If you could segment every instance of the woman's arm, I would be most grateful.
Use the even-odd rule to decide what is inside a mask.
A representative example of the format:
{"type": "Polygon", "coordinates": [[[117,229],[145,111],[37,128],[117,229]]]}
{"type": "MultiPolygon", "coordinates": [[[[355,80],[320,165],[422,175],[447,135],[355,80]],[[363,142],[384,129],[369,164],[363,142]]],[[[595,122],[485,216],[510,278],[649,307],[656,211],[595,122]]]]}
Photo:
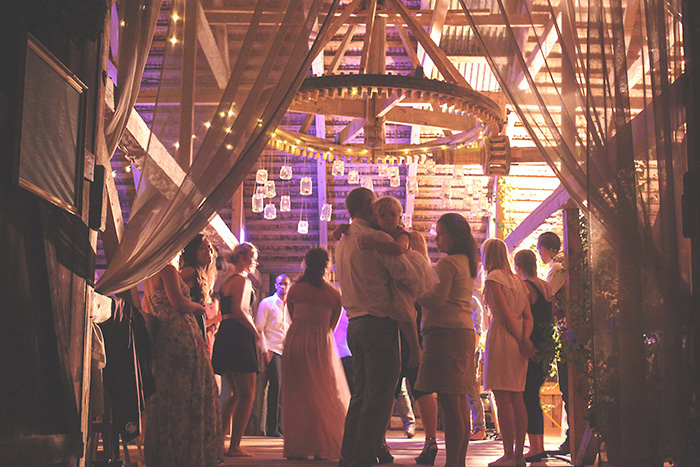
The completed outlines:
{"type": "Polygon", "coordinates": [[[451,262],[443,261],[439,261],[435,267],[435,271],[438,278],[438,282],[434,286],[432,290],[417,298],[417,302],[421,305],[433,311],[437,311],[444,307],[451,295],[451,291],[455,277],[457,273],[456,267],[451,262]]]}
{"type": "Polygon", "coordinates": [[[333,298],[334,305],[330,320],[330,327],[331,331],[335,330],[338,324],[342,311],[341,301],[340,298],[340,294],[328,284],[325,284],[330,294],[333,298]]]}
{"type": "Polygon", "coordinates": [[[401,256],[408,248],[408,243],[407,236],[402,235],[396,240],[384,240],[378,239],[371,235],[367,234],[360,237],[359,242],[360,247],[367,249],[375,249],[380,253],[392,256],[401,256]]]}
{"type": "Polygon", "coordinates": [[[535,355],[537,351],[534,345],[530,339],[534,324],[534,320],[531,311],[530,303],[527,303],[522,315],[523,321],[523,327],[522,336],[519,342],[520,351],[525,357],[530,358],[535,355]]]}
{"type": "Polygon", "coordinates": [[[247,279],[239,275],[235,275],[225,283],[221,293],[232,297],[230,310],[222,310],[222,313],[231,315],[235,319],[239,321],[244,327],[254,334],[256,340],[261,340],[262,337],[260,332],[255,325],[251,316],[243,311],[243,299],[244,291],[247,279]]]}
{"type": "Polygon", "coordinates": [[[494,318],[504,323],[505,326],[508,331],[519,344],[522,339],[523,328],[519,326],[516,319],[509,312],[509,307],[505,297],[502,285],[492,280],[487,280],[484,289],[484,294],[490,311],[494,318]]]}
{"type": "Polygon", "coordinates": [[[178,271],[183,280],[187,285],[187,286],[191,288],[195,285],[196,271],[193,266],[188,266],[178,271]]]}
{"type": "Polygon", "coordinates": [[[168,265],[157,274],[163,282],[163,286],[170,304],[180,313],[189,313],[201,315],[205,313],[204,307],[186,298],[182,293],[180,286],[180,277],[175,267],[171,265],[168,265]]]}

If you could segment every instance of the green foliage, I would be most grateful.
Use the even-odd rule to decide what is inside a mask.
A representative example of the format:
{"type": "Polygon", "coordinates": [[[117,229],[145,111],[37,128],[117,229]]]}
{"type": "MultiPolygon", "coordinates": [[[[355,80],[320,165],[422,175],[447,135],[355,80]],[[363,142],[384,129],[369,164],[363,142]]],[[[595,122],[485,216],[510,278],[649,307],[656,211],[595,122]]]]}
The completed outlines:
{"type": "Polygon", "coordinates": [[[514,193],[515,189],[513,185],[509,183],[506,177],[498,177],[496,196],[503,215],[503,219],[496,219],[495,221],[496,227],[502,231],[505,237],[508,235],[514,230],[518,223],[517,219],[513,217],[514,197],[514,193]]]}

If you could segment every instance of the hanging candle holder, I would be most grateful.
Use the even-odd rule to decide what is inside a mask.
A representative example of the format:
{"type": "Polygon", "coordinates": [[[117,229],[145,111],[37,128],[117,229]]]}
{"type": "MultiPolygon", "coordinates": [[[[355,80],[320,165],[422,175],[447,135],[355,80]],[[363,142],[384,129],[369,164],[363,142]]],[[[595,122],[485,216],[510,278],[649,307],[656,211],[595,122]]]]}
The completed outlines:
{"type": "Polygon", "coordinates": [[[429,231],[429,235],[434,236],[435,236],[437,232],[436,229],[436,224],[431,224],[430,230],[429,231]]]}
{"type": "Polygon", "coordinates": [[[275,205],[273,203],[269,203],[265,205],[263,215],[265,220],[272,220],[276,218],[277,217],[275,205]]]}
{"type": "Polygon", "coordinates": [[[448,200],[452,198],[452,190],[451,183],[448,179],[447,181],[443,181],[441,189],[441,191],[440,198],[448,200]]]}
{"type": "Polygon", "coordinates": [[[390,166],[388,169],[388,177],[393,178],[397,178],[400,176],[399,171],[399,167],[397,166],[390,166]]]}
{"type": "Polygon", "coordinates": [[[453,172],[453,177],[458,180],[462,179],[464,175],[464,169],[462,165],[454,165],[453,172]]]}
{"type": "Polygon", "coordinates": [[[467,182],[465,185],[465,198],[468,196],[472,196],[474,192],[474,186],[473,182],[467,182]]]}
{"type": "Polygon", "coordinates": [[[265,197],[269,198],[273,198],[276,197],[276,188],[274,180],[268,180],[265,184],[265,197]]]}
{"type": "Polygon", "coordinates": [[[363,187],[368,189],[372,191],[374,191],[373,182],[372,178],[370,176],[366,175],[361,177],[360,184],[363,187]]]}
{"type": "Polygon", "coordinates": [[[252,210],[254,213],[258,213],[263,212],[264,197],[261,194],[255,193],[252,198],[252,210]]]}
{"type": "Polygon", "coordinates": [[[387,164],[383,163],[380,163],[378,169],[378,176],[381,177],[385,177],[389,176],[388,172],[388,168],[387,164]]]}
{"type": "Polygon", "coordinates": [[[298,224],[297,232],[300,234],[308,234],[308,221],[304,220],[300,220],[298,224]]]}
{"type": "Polygon", "coordinates": [[[300,181],[300,194],[303,196],[307,196],[312,194],[313,189],[312,187],[313,185],[311,177],[302,177],[300,181]]]}
{"type": "Polygon", "coordinates": [[[321,221],[325,221],[327,222],[331,220],[332,212],[332,205],[330,204],[326,203],[322,206],[320,214],[320,219],[321,221]]]}
{"type": "Polygon", "coordinates": [[[292,167],[288,165],[282,165],[280,169],[280,179],[283,180],[290,180],[292,177],[292,167]]]}
{"type": "Polygon", "coordinates": [[[344,175],[344,161],[340,159],[337,159],[333,162],[331,172],[334,177],[339,177],[344,175]]]}
{"type": "Polygon", "coordinates": [[[418,193],[418,182],[416,177],[414,176],[408,176],[406,182],[406,186],[407,194],[412,195],[417,195],[418,193]]]}
{"type": "Polygon", "coordinates": [[[399,187],[400,185],[400,177],[398,176],[394,176],[390,177],[390,186],[393,187],[399,187]]]}
{"type": "Polygon", "coordinates": [[[412,215],[404,213],[401,218],[401,222],[402,222],[405,229],[411,229],[412,227],[412,215]]]}
{"type": "Polygon", "coordinates": [[[352,184],[354,185],[359,184],[360,179],[358,170],[353,169],[349,171],[348,176],[348,184],[352,184]]]}
{"type": "Polygon", "coordinates": [[[436,171],[436,164],[434,160],[430,159],[429,159],[425,162],[424,167],[425,165],[425,171],[426,175],[431,175],[429,176],[435,175],[436,171]]]}
{"type": "Polygon", "coordinates": [[[281,196],[280,207],[280,212],[287,212],[291,211],[291,199],[289,195],[283,195],[281,196]]]}
{"type": "Polygon", "coordinates": [[[258,169],[256,173],[256,183],[260,185],[265,185],[268,179],[268,171],[265,169],[258,169]]]}
{"type": "Polygon", "coordinates": [[[257,185],[255,190],[255,194],[265,197],[266,195],[266,187],[263,185],[257,185]]]}

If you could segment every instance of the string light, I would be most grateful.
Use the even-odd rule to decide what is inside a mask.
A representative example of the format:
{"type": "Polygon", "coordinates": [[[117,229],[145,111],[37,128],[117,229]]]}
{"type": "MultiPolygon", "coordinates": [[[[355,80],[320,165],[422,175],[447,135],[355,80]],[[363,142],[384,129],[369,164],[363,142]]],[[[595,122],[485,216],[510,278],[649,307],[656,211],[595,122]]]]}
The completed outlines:
{"type": "Polygon", "coordinates": [[[171,44],[176,44],[178,42],[177,38],[173,36],[170,40],[171,44]]]}
{"type": "Polygon", "coordinates": [[[177,22],[179,18],[179,17],[177,13],[173,13],[172,18],[174,22],[177,22]]]}

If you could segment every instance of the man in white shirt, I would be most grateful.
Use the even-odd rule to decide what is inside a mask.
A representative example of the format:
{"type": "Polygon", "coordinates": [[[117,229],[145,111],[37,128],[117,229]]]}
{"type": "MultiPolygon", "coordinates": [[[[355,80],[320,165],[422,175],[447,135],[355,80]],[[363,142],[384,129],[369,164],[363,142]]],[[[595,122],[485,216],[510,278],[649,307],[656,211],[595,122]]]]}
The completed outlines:
{"type": "MultiPolygon", "coordinates": [[[[538,236],[537,249],[541,259],[547,267],[546,280],[550,287],[553,297],[553,305],[552,309],[554,316],[558,319],[565,319],[565,311],[562,306],[564,303],[563,297],[564,291],[564,286],[567,276],[566,271],[561,261],[557,256],[561,248],[561,241],[558,235],[553,232],[546,232],[538,236]]],[[[568,418],[569,413],[568,408],[569,395],[568,378],[568,362],[561,359],[557,361],[557,368],[559,384],[559,388],[562,393],[562,399],[564,403],[564,408],[568,418]]],[[[567,455],[570,451],[570,446],[569,431],[567,428],[566,438],[559,448],[558,453],[567,455]]]]}
{"type": "MultiPolygon", "coordinates": [[[[267,350],[267,362],[265,377],[268,383],[267,392],[267,413],[265,435],[275,437],[280,437],[281,433],[279,397],[281,384],[281,356],[283,352],[284,341],[291,321],[286,303],[287,293],[290,287],[291,281],[287,275],[281,274],[275,280],[275,294],[262,300],[259,305],[255,323],[262,334],[267,350]]],[[[263,383],[263,395],[265,385],[263,383]]]]}
{"type": "Polygon", "coordinates": [[[358,240],[366,234],[384,242],[393,240],[387,233],[371,228],[372,205],[376,198],[373,192],[365,188],[355,188],[346,197],[345,204],[352,220],[350,226],[337,246],[335,254],[338,278],[342,289],[342,303],[347,312],[349,320],[347,336],[349,347],[353,355],[355,392],[352,396],[346,418],[344,435],[339,466],[363,467],[376,464],[381,448],[387,424],[391,414],[396,386],[399,378],[401,362],[399,347],[399,326],[409,342],[412,352],[408,367],[416,367],[420,356],[414,316],[402,315],[406,311],[395,309],[389,283],[391,278],[412,290],[416,290],[416,283],[422,279],[422,272],[416,270],[404,256],[383,255],[372,249],[362,249],[358,240]]]}

